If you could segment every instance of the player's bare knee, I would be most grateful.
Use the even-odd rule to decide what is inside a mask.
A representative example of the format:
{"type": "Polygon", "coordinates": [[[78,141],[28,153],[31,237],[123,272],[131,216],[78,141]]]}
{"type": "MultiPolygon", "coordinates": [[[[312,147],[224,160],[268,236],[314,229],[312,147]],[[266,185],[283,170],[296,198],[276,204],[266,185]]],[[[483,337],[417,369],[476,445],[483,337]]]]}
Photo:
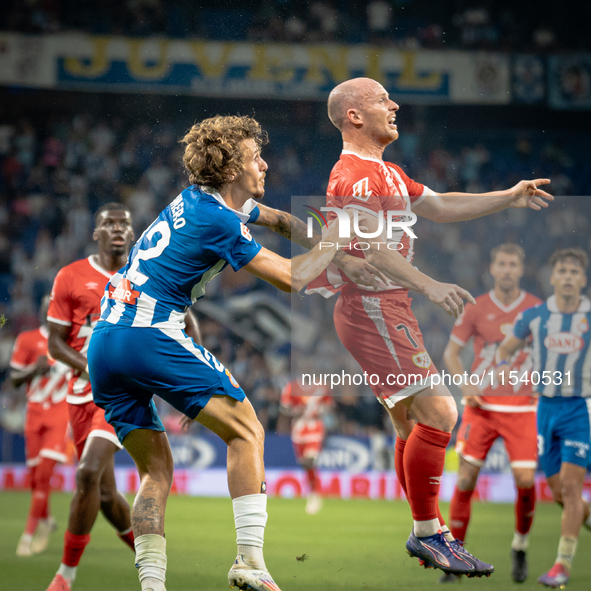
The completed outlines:
{"type": "Polygon", "coordinates": [[[306,457],[308,458],[303,458],[300,463],[301,467],[306,470],[314,468],[316,463],[316,459],[312,457],[306,457]]]}
{"type": "Polygon", "coordinates": [[[250,426],[250,436],[249,440],[258,448],[261,453],[263,453],[264,449],[265,432],[263,426],[257,418],[250,426]]]}
{"type": "Polygon", "coordinates": [[[562,503],[565,504],[578,503],[581,497],[581,490],[576,481],[567,478],[561,481],[560,496],[561,494],[562,503]]]}
{"type": "Polygon", "coordinates": [[[99,486],[100,477],[100,473],[98,469],[90,463],[82,462],[78,467],[76,471],[76,487],[80,492],[85,491],[91,488],[99,486]]]}
{"type": "Polygon", "coordinates": [[[413,417],[420,423],[442,431],[451,432],[456,424],[458,417],[458,413],[456,404],[446,387],[437,386],[432,390],[424,391],[413,398],[410,409],[413,417]]]}
{"type": "Polygon", "coordinates": [[[101,485],[99,490],[100,494],[100,502],[101,506],[109,506],[113,504],[117,499],[117,490],[109,486],[101,485]]]}
{"type": "Polygon", "coordinates": [[[457,483],[457,487],[459,491],[464,492],[472,491],[475,489],[476,483],[469,480],[466,480],[458,479],[457,483]]]}
{"type": "Polygon", "coordinates": [[[515,484],[517,488],[526,489],[531,488],[535,486],[535,481],[534,477],[524,476],[515,476],[515,484]]]}
{"type": "Polygon", "coordinates": [[[460,456],[460,463],[458,475],[457,486],[458,490],[463,492],[475,490],[480,468],[480,467],[472,464],[460,456]]]}

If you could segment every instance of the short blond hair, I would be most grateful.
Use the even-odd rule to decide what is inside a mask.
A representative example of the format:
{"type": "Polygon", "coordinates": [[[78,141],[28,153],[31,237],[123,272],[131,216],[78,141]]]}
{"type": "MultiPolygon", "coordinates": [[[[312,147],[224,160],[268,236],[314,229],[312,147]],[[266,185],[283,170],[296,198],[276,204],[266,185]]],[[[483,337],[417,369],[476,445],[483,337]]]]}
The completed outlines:
{"type": "Polygon", "coordinates": [[[189,179],[192,184],[203,185],[219,191],[224,184],[238,181],[241,176],[244,164],[244,156],[240,148],[240,143],[246,139],[253,139],[258,147],[268,142],[268,136],[255,119],[245,116],[218,116],[206,119],[193,126],[180,142],[186,144],[183,160],[184,165],[189,174],[189,179]]]}
{"type": "Polygon", "coordinates": [[[525,253],[523,249],[520,245],[513,243],[504,243],[497,246],[491,250],[491,263],[494,263],[498,254],[503,253],[518,256],[520,263],[523,265],[525,261],[525,253]]]}

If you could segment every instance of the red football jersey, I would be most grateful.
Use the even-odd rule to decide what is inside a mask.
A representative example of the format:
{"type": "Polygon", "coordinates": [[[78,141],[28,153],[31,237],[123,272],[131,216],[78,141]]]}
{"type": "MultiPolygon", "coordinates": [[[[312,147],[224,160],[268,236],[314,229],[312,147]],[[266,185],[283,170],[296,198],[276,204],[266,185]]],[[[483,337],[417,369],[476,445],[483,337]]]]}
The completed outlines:
{"type": "MultiPolygon", "coordinates": [[[[98,265],[98,256],[94,255],[66,266],[59,271],[54,281],[47,319],[52,322],[71,327],[66,343],[84,355],[87,350],[93,328],[100,317],[100,303],[107,283],[114,273],[109,272],[98,265]]],[[[91,386],[89,381],[81,377],[80,372],[73,371],[69,384],[67,401],[72,404],[83,404],[92,400],[91,386]]]]}
{"type": "MultiPolygon", "coordinates": [[[[517,299],[506,307],[497,298],[493,290],[476,298],[476,305],[467,305],[464,312],[457,320],[453,328],[450,339],[463,347],[470,338],[474,336],[474,359],[471,369],[472,375],[485,376],[480,387],[485,409],[503,412],[524,412],[534,410],[535,404],[531,385],[520,381],[515,386],[507,384],[502,386],[496,377],[491,385],[490,371],[496,368],[495,355],[498,347],[507,334],[511,334],[514,320],[520,312],[541,303],[538,298],[522,290],[517,299]]],[[[531,370],[532,365],[529,346],[516,353],[510,364],[510,371],[517,371],[520,377],[531,370]]]]}
{"type": "Polygon", "coordinates": [[[49,355],[47,346],[48,332],[46,327],[42,326],[37,329],[24,332],[18,335],[15,343],[10,362],[10,367],[17,370],[21,370],[34,365],[40,356],[47,355],[50,369],[46,374],[35,376],[27,385],[26,391],[28,403],[40,403],[46,409],[63,401],[66,397],[70,368],[61,362],[52,359],[49,355]]]}
{"type": "Polygon", "coordinates": [[[320,442],[324,436],[324,424],[321,418],[321,413],[334,403],[327,386],[303,386],[297,381],[292,381],[287,384],[282,392],[280,404],[287,409],[303,412],[302,414],[293,420],[291,436],[293,443],[300,444],[320,442]]]}
{"type": "MultiPolygon", "coordinates": [[[[412,212],[412,205],[418,205],[427,195],[435,193],[423,185],[409,178],[403,170],[395,164],[377,159],[359,156],[352,152],[344,150],[331,173],[327,190],[327,206],[359,210],[375,215],[381,215],[387,220],[387,211],[399,211],[412,212]]],[[[324,297],[330,297],[346,285],[354,286],[351,280],[332,263],[319,277],[309,284],[306,293],[320,292],[324,297]]],[[[413,245],[414,239],[400,228],[395,228],[390,241],[397,244],[399,253],[411,263],[414,255],[413,245]]],[[[359,257],[364,257],[363,250],[354,248],[356,239],[350,243],[347,253],[359,257]]],[[[387,284],[382,283],[381,290],[404,289],[389,279],[387,284]]],[[[333,212],[329,212],[326,219],[331,220],[337,215],[333,212]]]]}

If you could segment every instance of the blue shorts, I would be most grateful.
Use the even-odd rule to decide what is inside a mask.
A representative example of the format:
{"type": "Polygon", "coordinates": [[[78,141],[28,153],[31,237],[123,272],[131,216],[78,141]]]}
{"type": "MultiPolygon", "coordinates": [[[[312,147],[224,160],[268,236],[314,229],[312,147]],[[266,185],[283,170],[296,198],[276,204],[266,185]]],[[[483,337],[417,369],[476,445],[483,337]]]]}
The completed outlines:
{"type": "Polygon", "coordinates": [[[140,428],[164,431],[163,425],[157,413],[153,398],[154,393],[193,420],[213,395],[226,395],[239,401],[244,400],[245,394],[231,374],[210,352],[198,345],[180,329],[170,329],[108,326],[94,331],[88,348],[88,360],[94,403],[104,409],[106,419],[114,428],[121,443],[130,431],[140,428]]]}
{"type": "Polygon", "coordinates": [[[591,443],[591,399],[578,397],[558,397],[552,398],[540,396],[537,416],[538,430],[538,449],[540,464],[547,478],[559,472],[563,462],[571,463],[585,468],[589,466],[591,443]]]}

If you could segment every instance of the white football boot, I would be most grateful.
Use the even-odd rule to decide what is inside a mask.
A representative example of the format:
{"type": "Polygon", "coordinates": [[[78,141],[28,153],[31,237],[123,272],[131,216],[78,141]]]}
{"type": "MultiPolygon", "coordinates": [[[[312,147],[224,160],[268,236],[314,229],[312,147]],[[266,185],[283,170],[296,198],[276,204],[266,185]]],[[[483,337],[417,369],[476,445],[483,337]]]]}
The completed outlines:
{"type": "Polygon", "coordinates": [[[50,536],[57,528],[57,524],[54,518],[52,517],[46,519],[40,520],[31,545],[32,554],[38,554],[44,552],[49,544],[50,536]]]}
{"type": "Polygon", "coordinates": [[[228,580],[230,588],[237,586],[240,591],[281,591],[277,584],[273,580],[271,576],[267,570],[253,568],[245,562],[242,555],[238,555],[228,574],[228,580]]]}

